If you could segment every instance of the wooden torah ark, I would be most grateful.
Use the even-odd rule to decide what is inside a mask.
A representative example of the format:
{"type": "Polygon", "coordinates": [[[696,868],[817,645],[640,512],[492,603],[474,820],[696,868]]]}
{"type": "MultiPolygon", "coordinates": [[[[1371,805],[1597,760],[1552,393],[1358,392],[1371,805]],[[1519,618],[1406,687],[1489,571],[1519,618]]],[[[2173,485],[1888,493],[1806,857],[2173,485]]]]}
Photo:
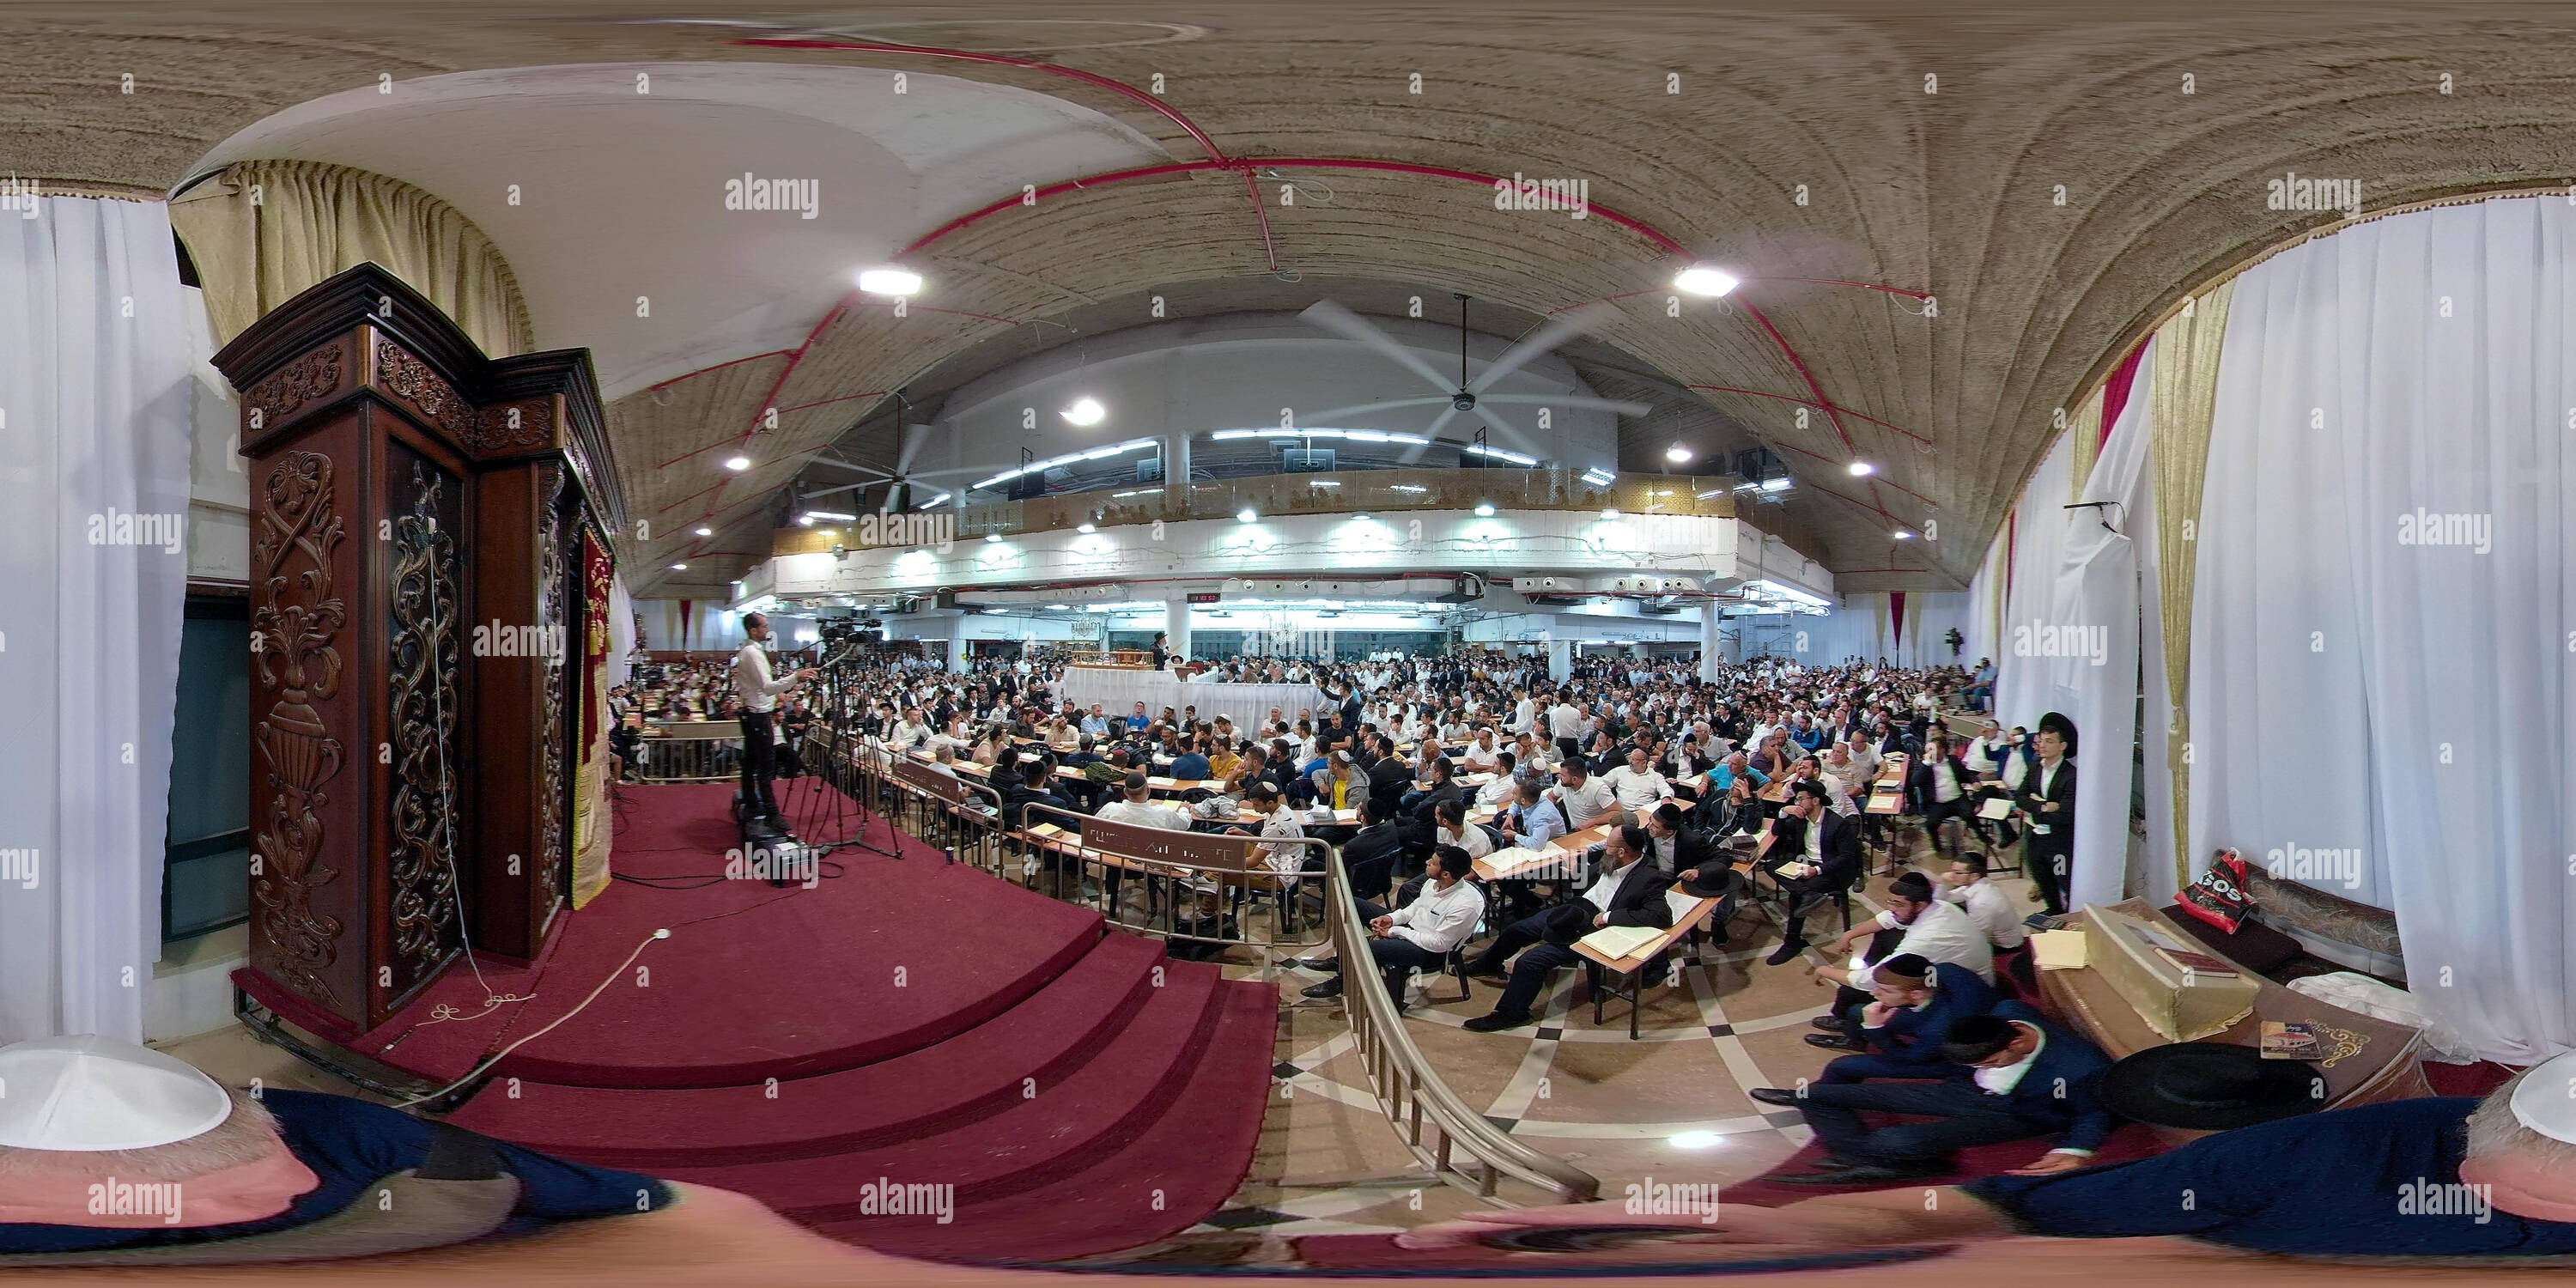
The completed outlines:
{"type": "Polygon", "coordinates": [[[488,359],[440,309],[372,262],[315,285],[257,321],[213,359],[239,393],[251,499],[251,973],[303,1023],[338,1041],[375,1027],[430,985],[466,947],[505,959],[532,959],[568,896],[588,617],[581,548],[586,531],[604,548],[624,518],[594,375],[585,349],[488,359]]]}

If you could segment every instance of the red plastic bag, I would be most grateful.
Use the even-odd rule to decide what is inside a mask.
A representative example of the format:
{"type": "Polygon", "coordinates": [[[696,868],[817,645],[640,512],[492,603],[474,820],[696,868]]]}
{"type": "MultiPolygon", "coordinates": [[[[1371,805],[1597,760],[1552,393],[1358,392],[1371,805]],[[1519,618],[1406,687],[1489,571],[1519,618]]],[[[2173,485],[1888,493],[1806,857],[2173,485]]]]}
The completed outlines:
{"type": "Polygon", "coordinates": [[[2226,934],[2234,935],[2255,907],[2255,902],[2247,888],[2247,866],[2234,849],[2220,850],[2205,875],[2185,890],[2177,903],[2180,909],[2226,934]]]}

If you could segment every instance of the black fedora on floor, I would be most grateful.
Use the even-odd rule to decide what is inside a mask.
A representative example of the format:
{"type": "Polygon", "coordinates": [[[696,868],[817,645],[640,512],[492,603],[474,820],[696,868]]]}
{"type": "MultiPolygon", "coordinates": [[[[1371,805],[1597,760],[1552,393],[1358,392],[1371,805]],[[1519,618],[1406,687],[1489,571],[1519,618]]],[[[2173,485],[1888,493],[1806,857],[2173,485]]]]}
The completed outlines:
{"type": "Polygon", "coordinates": [[[2309,1061],[2265,1060],[2254,1047],[2218,1042],[2192,1042],[2151,1047],[2120,1060],[2102,1074],[2100,1094],[2113,1113],[2152,1125],[2193,1130],[2227,1130],[2322,1109],[2326,1095],[2323,1078],[2309,1061]]]}

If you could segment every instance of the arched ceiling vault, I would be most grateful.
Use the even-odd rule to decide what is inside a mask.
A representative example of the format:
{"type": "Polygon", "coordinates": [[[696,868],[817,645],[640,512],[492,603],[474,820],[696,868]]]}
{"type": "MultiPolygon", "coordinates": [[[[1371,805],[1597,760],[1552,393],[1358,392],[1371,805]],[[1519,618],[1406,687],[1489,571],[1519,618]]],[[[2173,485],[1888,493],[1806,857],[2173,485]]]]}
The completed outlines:
{"type": "MultiPolygon", "coordinates": [[[[723,577],[749,560],[761,502],[888,391],[1009,330],[1183,282],[1208,313],[1270,291],[1269,257],[1303,277],[1431,284],[1533,314],[1636,291],[1598,338],[1606,357],[1688,387],[1819,485],[1861,490],[1808,516],[1847,589],[1963,586],[2014,494],[2052,441],[2051,420],[2179,290],[2335,213],[2268,209],[2264,181],[2290,173],[2359,180],[2367,207],[2576,175],[2576,28],[2517,10],[2490,19],[2455,5],[2177,4],[2119,22],[2058,6],[2006,2],[1977,9],[1896,2],[1799,15],[1729,13],[1698,6],[1395,8],[1322,4],[1206,9],[1147,44],[1074,40],[1080,23],[1013,27],[1011,19],[1086,19],[1086,6],[948,5],[902,40],[1001,49],[1053,42],[1062,65],[1162,92],[1226,157],[1359,157],[1478,172],[1589,180],[1591,197],[1752,278],[1832,278],[1932,292],[1937,318],[1909,298],[1849,287],[1757,280],[1743,289],[1844,417],[1794,420],[1808,383],[1775,339],[1734,304],[1659,308],[1673,258],[1606,220],[1496,210],[1472,185],[1392,173],[1321,172],[1330,204],[1266,202],[1267,249],[1237,172],[1195,173],[1071,193],[962,228],[926,252],[936,291],[903,320],[864,304],[824,318],[800,351],[738,362],[619,399],[611,410],[631,503],[656,529],[626,553],[648,571],[692,550],[723,577]],[[757,447],[763,467],[728,480],[697,450],[749,425],[763,405],[793,408],[757,447]],[[1894,548],[1877,508],[1908,522],[1925,516],[1929,497],[1945,539],[1894,548]],[[1834,475],[1853,449],[1881,465],[1888,488],[1834,475]]],[[[274,112],[356,86],[476,69],[633,60],[759,60],[915,69],[1037,90],[1109,115],[1183,162],[1206,155],[1185,130],[1130,98],[1044,70],[811,46],[870,34],[870,17],[721,12],[727,27],[608,20],[710,18],[708,9],[566,0],[539,19],[497,3],[382,15],[335,6],[15,7],[0,52],[0,167],[73,181],[169,187],[217,142],[274,112]]]]}

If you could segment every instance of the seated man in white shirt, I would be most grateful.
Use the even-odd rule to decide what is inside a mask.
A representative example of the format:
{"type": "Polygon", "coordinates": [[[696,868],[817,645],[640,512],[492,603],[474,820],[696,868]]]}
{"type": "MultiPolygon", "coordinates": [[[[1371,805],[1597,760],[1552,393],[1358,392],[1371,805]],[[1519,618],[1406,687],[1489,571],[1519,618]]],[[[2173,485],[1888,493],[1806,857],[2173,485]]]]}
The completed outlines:
{"type": "Polygon", "coordinates": [[[1474,743],[1464,749],[1461,754],[1469,770],[1473,772],[1490,772],[1496,768],[1501,749],[1497,744],[1492,730],[1489,726],[1476,729],[1474,743]]]}
{"type": "Polygon", "coordinates": [[[1640,818],[1664,801],[1674,798],[1675,792],[1666,777],[1651,768],[1651,754],[1643,747],[1634,747],[1629,751],[1626,764],[1602,776],[1601,781],[1612,793],[1619,807],[1640,818]]]}
{"type": "MultiPolygon", "coordinates": [[[[1283,802],[1278,788],[1267,780],[1260,780],[1250,788],[1247,801],[1253,811],[1265,817],[1258,835],[1268,840],[1298,840],[1306,835],[1294,811],[1283,802]]],[[[1288,876],[1311,867],[1321,870],[1321,853],[1304,845],[1262,845],[1263,863],[1275,872],[1288,876]]],[[[1295,889],[1292,877],[1282,881],[1283,896],[1295,889]]],[[[1240,834],[1249,834],[1251,829],[1239,827],[1232,830],[1240,834]]]]}
{"type": "MultiPolygon", "coordinates": [[[[1121,784],[1121,798],[1102,805],[1094,816],[1105,821],[1179,831],[1190,831],[1191,817],[1180,808],[1153,800],[1147,773],[1142,770],[1130,770],[1121,784]]],[[[1125,870],[1114,864],[1104,864],[1104,905],[1113,911],[1118,908],[1125,870]]],[[[1150,892],[1158,888],[1151,883],[1164,879],[1149,876],[1147,888],[1150,892]]]]}
{"type": "MultiPolygon", "coordinates": [[[[1465,878],[1473,859],[1459,847],[1446,844],[1435,847],[1426,863],[1425,878],[1412,902],[1393,912],[1365,899],[1357,903],[1359,917],[1370,929],[1369,951],[1399,1014],[1406,1010],[1406,977],[1414,968],[1439,973],[1450,953],[1465,943],[1484,911],[1484,895],[1465,878]]],[[[1303,997],[1323,999],[1341,995],[1344,979],[1337,977],[1303,989],[1303,997]]],[[[1339,959],[1299,962],[1307,968],[1340,972],[1339,959]]]]}
{"type": "Polygon", "coordinates": [[[1564,810],[1569,829],[1579,831],[1602,822],[1614,821],[1620,809],[1618,799],[1605,781],[1590,777],[1581,758],[1570,758],[1561,766],[1559,785],[1548,790],[1547,795],[1564,810]]]}
{"type": "Polygon", "coordinates": [[[1482,826],[1466,821],[1464,804],[1456,800],[1444,800],[1434,808],[1437,826],[1436,847],[1454,846],[1462,850],[1469,859],[1481,858],[1492,852],[1494,845],[1492,838],[1482,826]]]}
{"type": "Polygon", "coordinates": [[[1873,977],[1869,965],[1897,954],[1914,953],[1933,963],[1951,963],[1969,969],[1990,985],[1994,982],[1992,948],[1985,933],[1960,906],[1935,898],[1932,880],[1920,872],[1906,872],[1891,883],[1885,912],[1843,934],[1827,950],[1829,956],[1839,956],[1864,940],[1872,942],[1849,967],[1819,967],[1816,977],[1840,985],[1829,1014],[1815,1018],[1815,1026],[1828,1032],[1849,1033],[1849,1021],[1844,1018],[1872,1000],[1873,977]]]}
{"type": "Polygon", "coordinates": [[[1985,934],[1996,952],[2007,952],[2021,947],[2030,932],[2006,893],[1987,879],[1989,861],[1983,853],[1966,851],[1948,862],[1947,870],[1941,876],[1937,894],[1942,900],[1959,905],[1985,934]]]}

